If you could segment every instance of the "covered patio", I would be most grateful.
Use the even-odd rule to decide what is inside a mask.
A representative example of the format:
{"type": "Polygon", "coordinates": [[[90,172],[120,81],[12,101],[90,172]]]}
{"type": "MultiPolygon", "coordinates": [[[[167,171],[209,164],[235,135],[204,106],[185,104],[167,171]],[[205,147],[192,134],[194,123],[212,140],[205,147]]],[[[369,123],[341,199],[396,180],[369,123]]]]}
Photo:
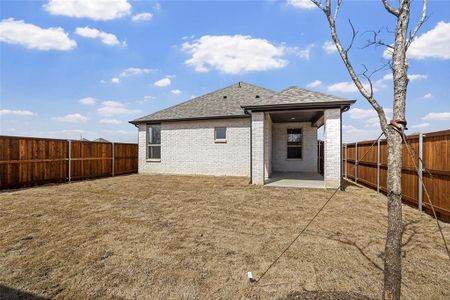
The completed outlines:
{"type": "Polygon", "coordinates": [[[322,97],[315,97],[301,89],[293,87],[274,95],[270,101],[283,104],[260,104],[244,107],[252,116],[251,150],[252,162],[251,175],[252,183],[270,186],[309,188],[335,188],[340,186],[341,176],[341,149],[342,143],[341,120],[342,112],[346,111],[354,101],[334,98],[319,94],[322,97]],[[323,147],[318,148],[318,129],[323,126],[323,147]]]}

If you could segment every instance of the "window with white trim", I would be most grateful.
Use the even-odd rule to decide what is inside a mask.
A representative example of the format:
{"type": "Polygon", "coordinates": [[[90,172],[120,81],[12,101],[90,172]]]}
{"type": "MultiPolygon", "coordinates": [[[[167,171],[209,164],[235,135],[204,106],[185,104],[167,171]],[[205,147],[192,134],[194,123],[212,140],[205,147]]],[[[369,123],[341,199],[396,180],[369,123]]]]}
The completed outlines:
{"type": "Polygon", "coordinates": [[[161,128],[160,124],[153,124],[147,126],[147,159],[154,160],[160,160],[161,158],[161,128]]]}
{"type": "Polygon", "coordinates": [[[215,127],[214,130],[214,136],[215,142],[226,142],[227,140],[227,136],[226,138],[227,132],[227,128],[225,127],[215,127]]]}
{"type": "Polygon", "coordinates": [[[302,141],[303,137],[301,128],[290,128],[292,129],[287,129],[287,159],[302,159],[302,141]]]}

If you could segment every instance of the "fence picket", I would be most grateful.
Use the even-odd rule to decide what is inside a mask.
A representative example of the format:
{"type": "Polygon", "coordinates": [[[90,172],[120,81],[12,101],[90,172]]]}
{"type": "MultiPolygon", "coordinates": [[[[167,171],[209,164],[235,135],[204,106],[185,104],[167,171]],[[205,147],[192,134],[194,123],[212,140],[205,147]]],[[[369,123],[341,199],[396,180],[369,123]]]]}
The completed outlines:
{"type": "Polygon", "coordinates": [[[138,149],[137,144],[119,143],[106,143],[70,140],[39,138],[4,136],[0,136],[0,189],[20,188],[54,182],[63,182],[131,173],[137,173],[138,149]]]}
{"type": "MultiPolygon", "coordinates": [[[[423,195],[421,181],[423,181],[432,198],[433,205],[438,213],[440,218],[444,220],[450,221],[450,172],[450,130],[443,131],[411,135],[407,137],[408,142],[411,146],[416,157],[420,157],[418,166],[422,170],[417,173],[413,166],[413,162],[404,145],[402,175],[402,195],[405,202],[419,209],[427,212],[431,211],[428,203],[424,203],[422,199],[423,195]]],[[[346,149],[354,149],[354,161],[346,157],[345,164],[350,167],[354,167],[353,173],[347,174],[347,178],[361,184],[383,193],[387,192],[386,180],[387,176],[387,161],[386,163],[387,151],[386,140],[378,140],[377,155],[372,154],[364,158],[358,158],[358,149],[364,152],[366,148],[374,142],[373,140],[346,144],[346,149]],[[354,173],[354,177],[350,175],[354,173]]]]}

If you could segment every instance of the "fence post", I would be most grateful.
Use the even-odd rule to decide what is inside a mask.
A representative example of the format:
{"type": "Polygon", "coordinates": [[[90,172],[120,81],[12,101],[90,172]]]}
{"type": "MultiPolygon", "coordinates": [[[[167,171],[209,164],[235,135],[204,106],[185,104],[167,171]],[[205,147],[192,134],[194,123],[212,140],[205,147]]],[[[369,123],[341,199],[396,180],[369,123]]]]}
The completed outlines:
{"type": "Polygon", "coordinates": [[[355,142],[355,161],[354,174],[355,172],[354,177],[356,178],[354,178],[356,183],[357,183],[358,169],[358,142],[355,142]]]}
{"type": "Polygon", "coordinates": [[[380,164],[381,166],[380,158],[381,154],[380,153],[380,139],[378,139],[377,144],[377,191],[379,194],[380,190],[380,164]]]}
{"type": "Polygon", "coordinates": [[[423,162],[422,164],[423,158],[423,135],[421,132],[419,135],[419,147],[418,151],[419,151],[418,157],[419,155],[418,162],[418,207],[419,211],[422,211],[423,207],[423,201],[422,197],[423,191],[422,193],[423,173],[423,162]]]}
{"type": "Polygon", "coordinates": [[[347,143],[345,149],[346,147],[346,178],[348,178],[348,145],[347,143]]]}
{"type": "Polygon", "coordinates": [[[115,174],[115,148],[114,150],[115,146],[114,142],[112,142],[112,176],[116,175],[115,174]]]}
{"type": "Polygon", "coordinates": [[[70,183],[71,179],[71,158],[72,154],[71,147],[71,140],[68,140],[68,180],[70,183]]]}

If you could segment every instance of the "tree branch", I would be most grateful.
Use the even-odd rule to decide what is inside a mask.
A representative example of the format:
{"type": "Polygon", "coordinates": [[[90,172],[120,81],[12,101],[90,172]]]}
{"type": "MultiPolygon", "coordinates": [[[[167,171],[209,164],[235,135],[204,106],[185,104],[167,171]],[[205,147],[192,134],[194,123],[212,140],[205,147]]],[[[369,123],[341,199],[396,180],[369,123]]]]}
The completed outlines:
{"type": "Polygon", "coordinates": [[[348,55],[348,53],[351,49],[353,45],[353,44],[358,32],[355,29],[350,19],[348,19],[348,21],[351,27],[352,31],[352,37],[351,41],[349,45],[345,51],[346,55],[348,55]]]}
{"type": "MultiPolygon", "coordinates": [[[[358,77],[348,57],[348,52],[350,49],[354,39],[356,35],[356,32],[353,27],[351,23],[353,34],[352,42],[347,50],[344,49],[340,41],[337,33],[335,20],[331,14],[331,0],[326,0],[326,6],[327,7],[323,8],[320,1],[316,0],[310,0],[317,5],[316,6],[323,11],[327,19],[331,29],[332,38],[345,65],[350,75],[358,90],[364,98],[368,101],[378,114],[381,128],[387,137],[389,134],[389,130],[387,121],[385,113],[382,107],[378,102],[373,96],[373,87],[370,92],[365,89],[361,81],[358,77]]],[[[369,83],[372,86],[370,80],[369,83]]]]}
{"type": "Polygon", "coordinates": [[[381,30],[378,31],[370,31],[373,35],[373,39],[369,39],[367,40],[367,44],[363,47],[361,48],[367,48],[371,46],[376,46],[374,47],[383,46],[389,48],[393,50],[395,48],[391,45],[387,44],[377,37],[379,35],[381,30]]]}
{"type": "Polygon", "coordinates": [[[394,9],[390,4],[388,1],[389,0],[382,0],[383,3],[385,8],[386,8],[386,10],[395,16],[398,17],[400,13],[398,9],[394,9]]]}
{"type": "Polygon", "coordinates": [[[334,21],[336,21],[340,7],[342,3],[342,0],[338,0],[334,15],[334,18],[333,16],[334,21]]]}
{"type": "Polygon", "coordinates": [[[413,33],[411,33],[406,45],[406,48],[410,48],[409,47],[413,41],[417,33],[421,27],[428,18],[427,13],[427,0],[423,0],[422,14],[421,18],[412,32],[413,33]]]}

